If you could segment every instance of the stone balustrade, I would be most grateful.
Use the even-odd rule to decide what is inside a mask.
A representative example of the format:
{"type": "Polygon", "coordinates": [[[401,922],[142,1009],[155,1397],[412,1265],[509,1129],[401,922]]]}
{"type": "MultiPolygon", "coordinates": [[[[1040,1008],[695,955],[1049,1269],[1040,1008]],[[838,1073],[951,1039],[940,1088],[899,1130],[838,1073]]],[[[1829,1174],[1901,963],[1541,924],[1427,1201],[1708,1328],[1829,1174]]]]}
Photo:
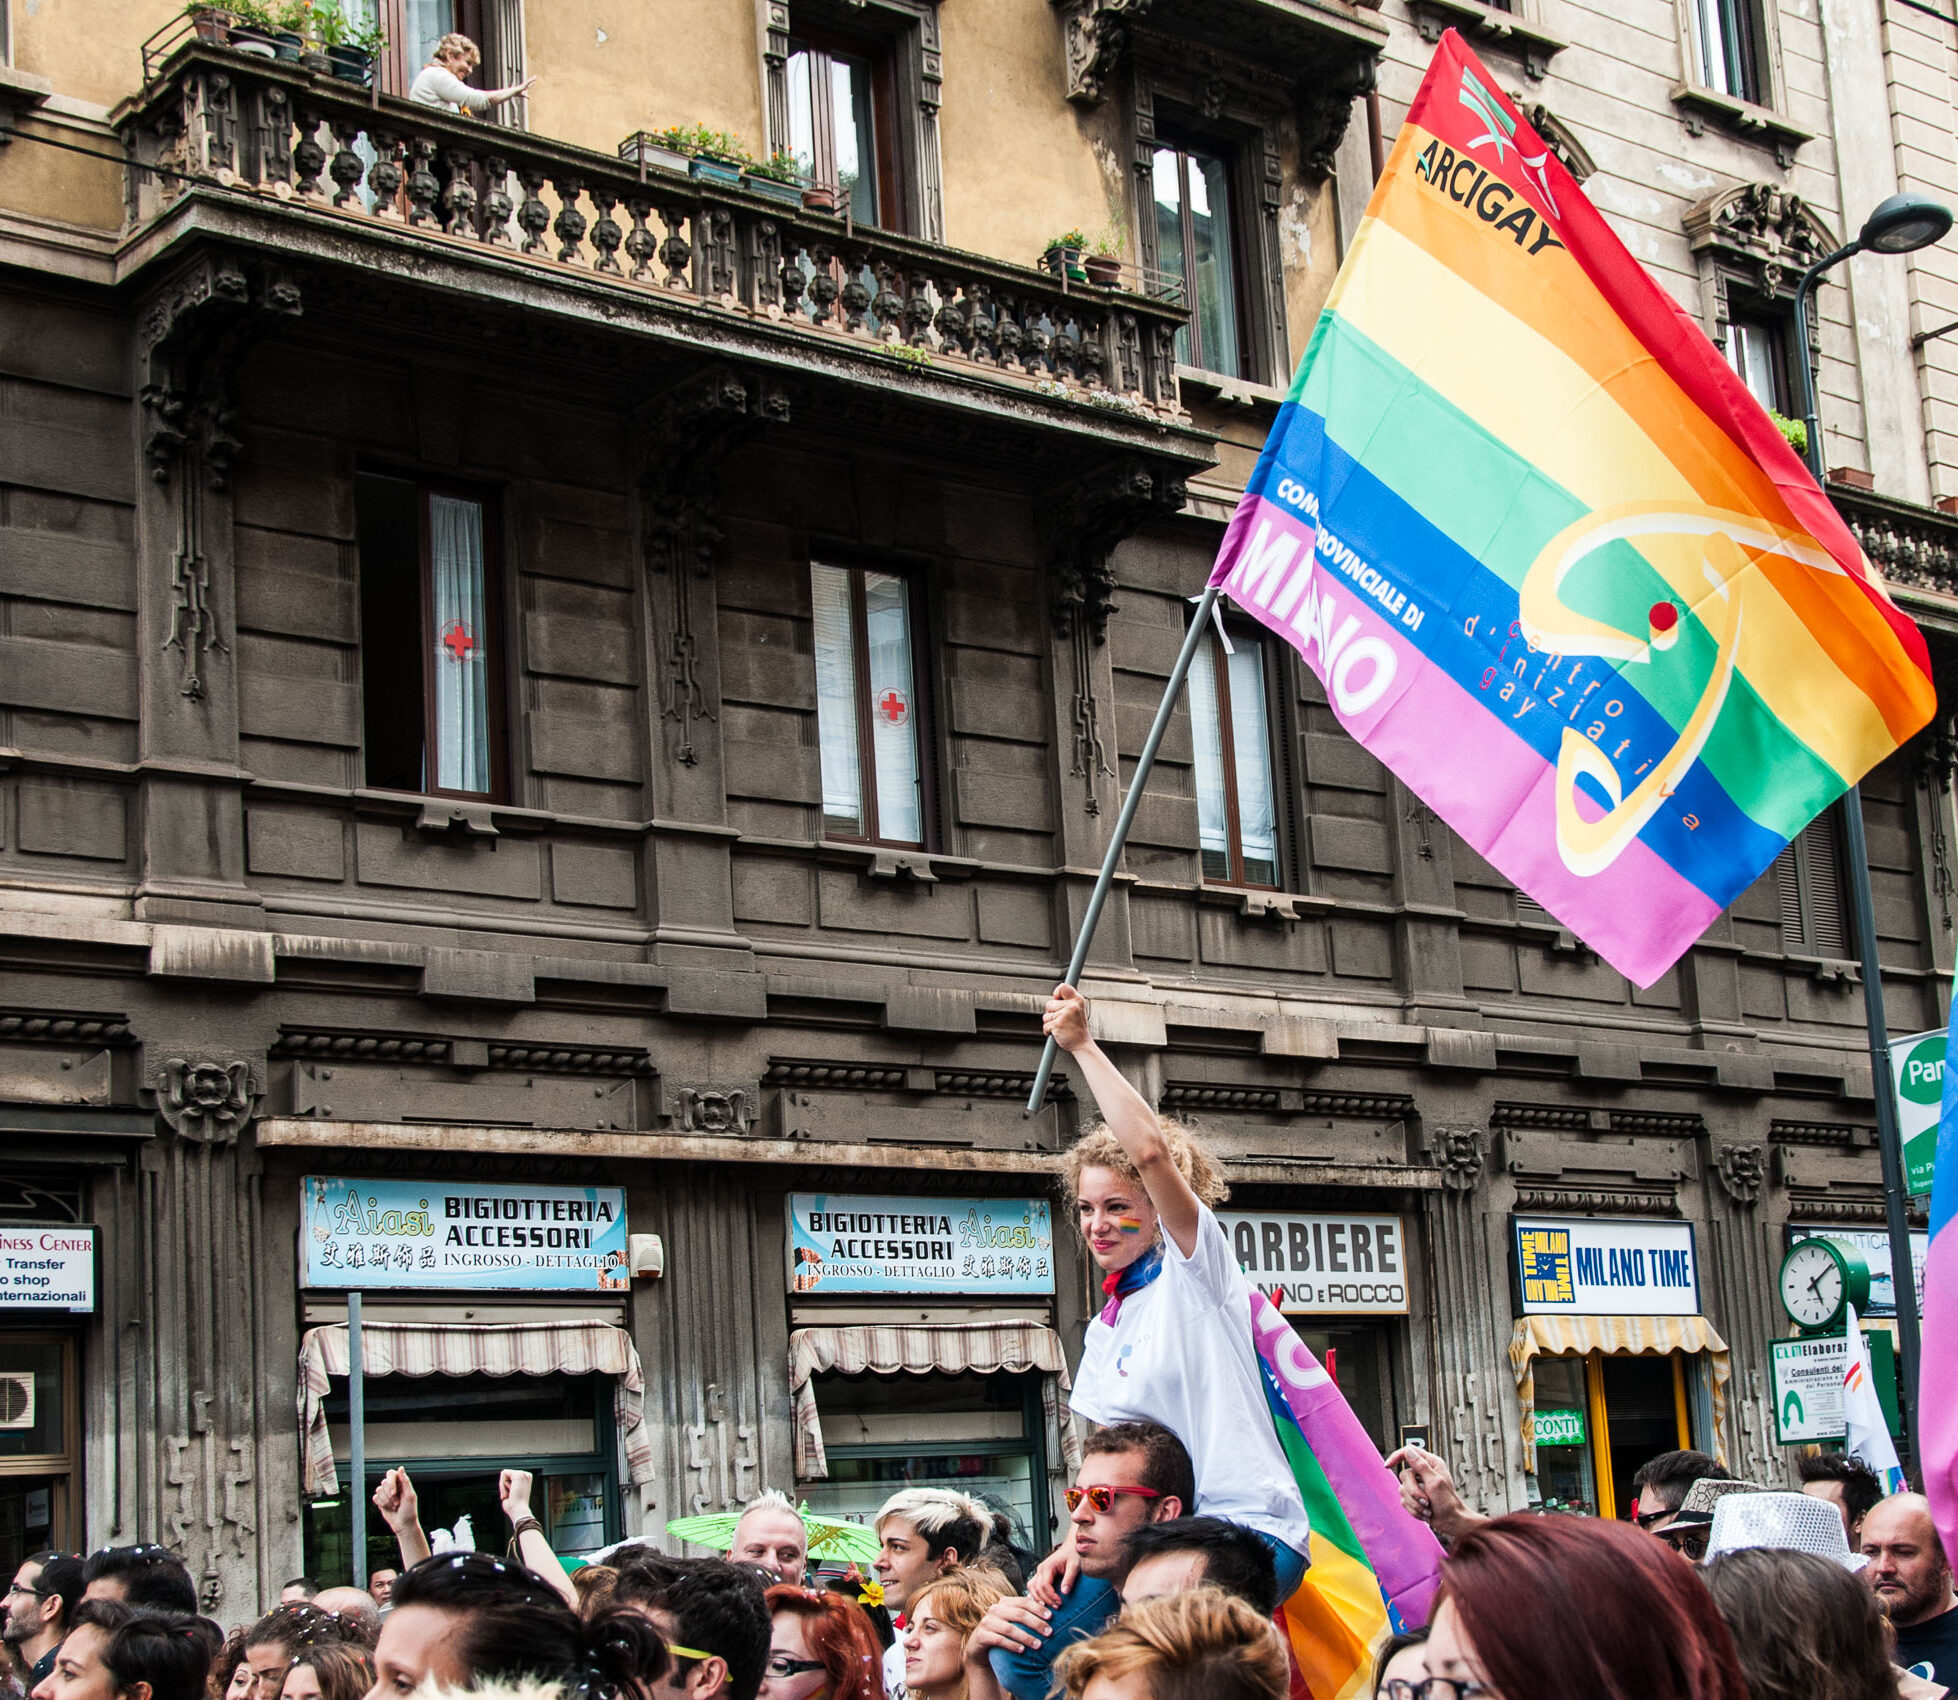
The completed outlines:
{"type": "Polygon", "coordinates": [[[1867,555],[1885,576],[1894,590],[1926,592],[1958,603],[1958,518],[1832,482],[1828,492],[1867,555]]]}
{"type": "Polygon", "coordinates": [[[1161,299],[1072,283],[1051,273],[908,238],[722,185],[356,89],[293,64],[255,59],[218,44],[186,42],[115,116],[130,157],[129,216],[133,231],[164,215],[186,195],[216,191],[413,232],[594,281],[714,309],[821,343],[856,344],[912,368],[940,365],[1076,403],[1159,421],[1181,420],[1173,344],[1185,310],[1161,299]]]}

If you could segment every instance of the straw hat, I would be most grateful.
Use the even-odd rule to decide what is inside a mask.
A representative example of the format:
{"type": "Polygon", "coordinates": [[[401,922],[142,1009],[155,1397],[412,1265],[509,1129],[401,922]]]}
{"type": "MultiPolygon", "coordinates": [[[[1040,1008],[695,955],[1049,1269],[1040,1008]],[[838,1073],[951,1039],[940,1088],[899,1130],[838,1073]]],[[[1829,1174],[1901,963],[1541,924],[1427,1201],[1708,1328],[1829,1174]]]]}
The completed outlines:
{"type": "Polygon", "coordinates": [[[1709,1562],[1727,1552],[1757,1547],[1797,1550],[1832,1560],[1850,1571],[1861,1571],[1869,1560],[1849,1549],[1840,1512],[1833,1503],[1792,1490],[1726,1494],[1715,1506],[1707,1557],[1709,1562]]]}

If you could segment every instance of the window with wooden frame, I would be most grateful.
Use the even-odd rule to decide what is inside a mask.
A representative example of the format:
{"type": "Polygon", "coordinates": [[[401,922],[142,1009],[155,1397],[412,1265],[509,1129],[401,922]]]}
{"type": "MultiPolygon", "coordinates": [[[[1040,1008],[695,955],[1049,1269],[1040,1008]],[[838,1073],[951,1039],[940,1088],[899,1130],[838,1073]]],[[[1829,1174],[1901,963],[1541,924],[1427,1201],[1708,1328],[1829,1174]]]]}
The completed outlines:
{"type": "Polygon", "coordinates": [[[1253,362],[1245,331],[1249,316],[1243,294],[1243,245],[1237,217],[1233,149],[1181,140],[1162,140],[1153,150],[1151,184],[1157,270],[1182,286],[1190,321],[1177,332],[1177,355],[1180,364],[1231,376],[1253,376],[1253,362]]]}
{"type": "Polygon", "coordinates": [[[1850,955],[1852,931],[1845,904],[1845,875],[1838,806],[1831,806],[1785,846],[1772,865],[1783,949],[1790,954],[1842,959],[1850,955]]]}
{"type": "Polygon", "coordinates": [[[830,838],[928,849],[931,793],[918,638],[921,629],[913,580],[899,572],[815,562],[810,566],[824,834],[830,838]]]}
{"type": "Polygon", "coordinates": [[[486,799],[505,797],[503,643],[493,502],[482,489],[365,472],[356,479],[356,510],[360,584],[364,783],[372,788],[486,799]]]}
{"type": "Polygon", "coordinates": [[[938,126],[942,69],[936,0],[762,0],[766,21],[763,63],[770,151],[789,152],[813,182],[833,190],[853,221],[938,242],[944,240],[938,126]]]}
{"type": "Polygon", "coordinates": [[[1765,25],[1757,0],[1692,0],[1699,55],[1699,80],[1709,90],[1755,104],[1770,104],[1771,83],[1768,71],[1765,25]]]}
{"type": "Polygon", "coordinates": [[[1725,352],[1727,361],[1762,406],[1785,415],[1793,415],[1794,407],[1790,368],[1790,326],[1786,316],[1756,310],[1730,311],[1725,352]]]}
{"type": "MultiPolygon", "coordinates": [[[[404,97],[416,74],[431,61],[436,44],[448,33],[461,33],[476,43],[483,60],[466,81],[473,87],[505,88],[524,81],[525,49],[522,0],[338,0],[342,10],[359,23],[378,22],[389,42],[377,68],[382,92],[404,97]]],[[[518,97],[491,110],[487,120],[520,129],[527,128],[527,99],[518,97]]]]}
{"type": "Polygon", "coordinates": [[[1233,624],[1228,653],[1214,628],[1199,647],[1188,680],[1197,792],[1202,875],[1206,882],[1277,890],[1282,884],[1271,682],[1276,663],[1273,646],[1257,634],[1233,624]]]}

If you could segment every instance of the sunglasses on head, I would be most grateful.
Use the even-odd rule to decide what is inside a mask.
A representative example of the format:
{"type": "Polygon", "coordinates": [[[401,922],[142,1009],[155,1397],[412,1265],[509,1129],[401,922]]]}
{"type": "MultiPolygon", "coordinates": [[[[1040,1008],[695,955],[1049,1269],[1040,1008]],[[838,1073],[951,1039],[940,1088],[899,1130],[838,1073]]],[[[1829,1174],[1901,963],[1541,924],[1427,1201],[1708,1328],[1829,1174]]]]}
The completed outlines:
{"type": "Polygon", "coordinates": [[[1084,1499],[1098,1515],[1112,1511],[1117,1496],[1125,1495],[1148,1499],[1156,1499],[1164,1497],[1159,1491],[1142,1487],[1098,1485],[1086,1488],[1071,1486],[1065,1490],[1065,1502],[1069,1513],[1076,1511],[1084,1499]]]}

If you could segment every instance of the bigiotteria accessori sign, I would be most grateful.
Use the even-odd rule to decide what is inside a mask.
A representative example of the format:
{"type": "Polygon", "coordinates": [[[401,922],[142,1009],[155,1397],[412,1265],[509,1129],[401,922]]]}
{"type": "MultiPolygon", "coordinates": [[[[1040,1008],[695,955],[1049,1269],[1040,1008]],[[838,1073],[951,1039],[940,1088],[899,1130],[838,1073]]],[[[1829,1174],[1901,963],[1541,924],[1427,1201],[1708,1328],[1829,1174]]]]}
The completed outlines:
{"type": "Polygon", "coordinates": [[[792,1194],[788,1202],[788,1284],[791,1294],[1050,1294],[1055,1290],[1051,1207],[1044,1199],[792,1194]]]}
{"type": "Polygon", "coordinates": [[[305,1286],[321,1288],[625,1291],[629,1284],[623,1188],[501,1185],[420,1181],[372,1181],[308,1176],[302,1181],[302,1256],[305,1286]]]}

